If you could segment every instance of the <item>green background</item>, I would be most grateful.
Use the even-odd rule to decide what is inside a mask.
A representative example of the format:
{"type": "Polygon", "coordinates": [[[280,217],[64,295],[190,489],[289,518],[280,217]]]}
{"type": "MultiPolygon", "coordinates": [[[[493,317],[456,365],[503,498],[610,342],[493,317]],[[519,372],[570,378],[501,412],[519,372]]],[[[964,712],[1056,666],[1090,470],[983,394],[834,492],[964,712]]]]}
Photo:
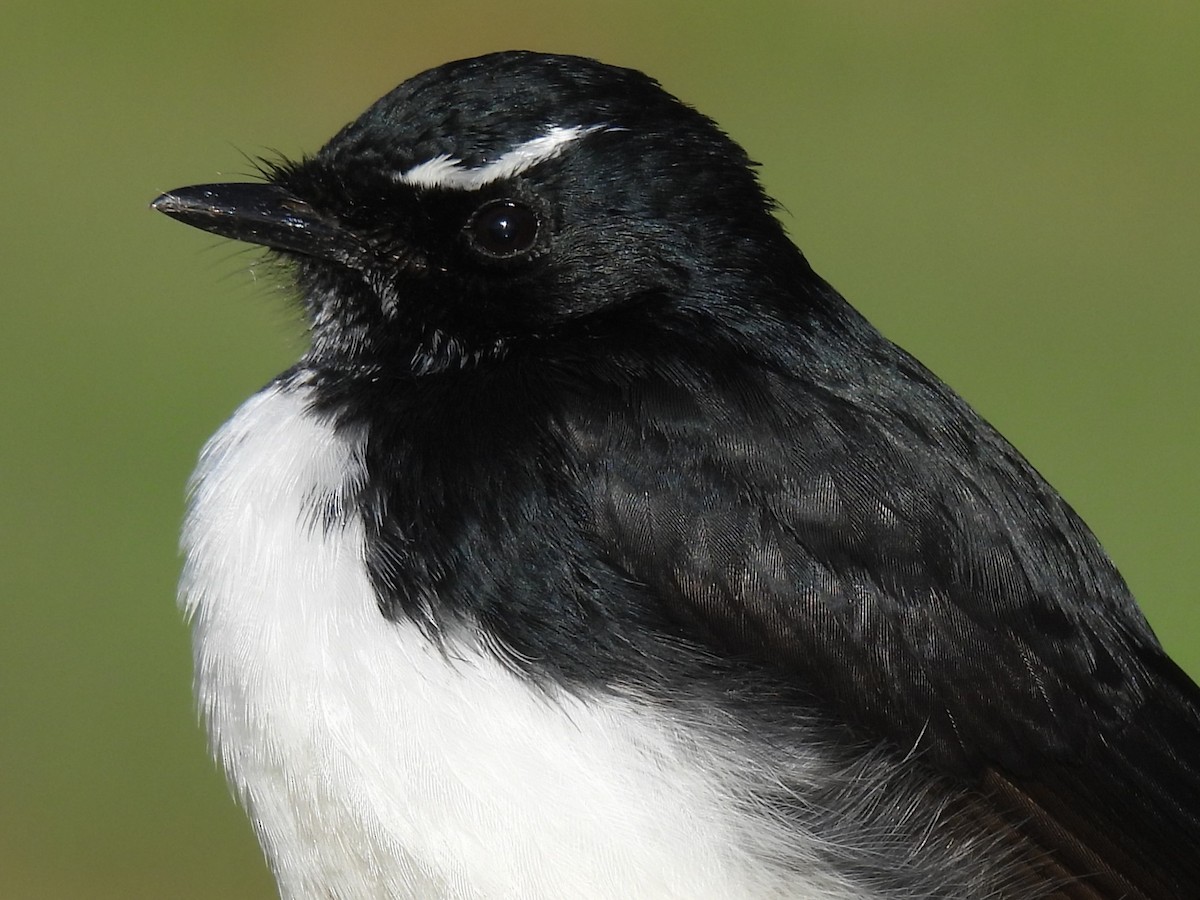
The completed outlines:
{"type": "Polygon", "coordinates": [[[884,330],[956,387],[1019,446],[1090,522],[1131,583],[1165,644],[1191,673],[1200,673],[1196,390],[1200,389],[1200,3],[700,2],[315,3],[311,2],[50,3],[7,0],[0,18],[0,251],[3,268],[0,439],[0,898],[269,898],[273,891],[248,828],[209,760],[191,708],[188,638],[173,603],[184,483],[201,443],[242,400],[297,356],[304,338],[281,286],[252,270],[258,255],[154,215],[145,206],[162,189],[249,172],[245,155],[312,150],[397,81],[447,59],[516,46],[581,53],[644,69],[718,120],[762,162],[767,187],[784,202],[786,223],[816,267],[884,330]]]}

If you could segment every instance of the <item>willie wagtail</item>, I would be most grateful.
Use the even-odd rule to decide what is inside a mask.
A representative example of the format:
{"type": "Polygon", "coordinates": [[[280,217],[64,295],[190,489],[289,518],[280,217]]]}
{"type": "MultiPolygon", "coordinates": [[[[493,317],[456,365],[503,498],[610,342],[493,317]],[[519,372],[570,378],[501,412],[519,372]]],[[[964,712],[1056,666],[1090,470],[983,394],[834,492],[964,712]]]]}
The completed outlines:
{"type": "Polygon", "coordinates": [[[944,383],[883,337],[813,270],[776,219],[744,151],[706,118],[638,72],[575,57],[508,51],[449,64],[413,77],[376,103],[312,157],[266,166],[264,182],[190,186],[161,195],[153,208],[209,232],[267,247],[288,267],[311,326],[311,349],[236,412],[202,452],[184,532],[182,603],[194,626],[197,690],[214,749],[248,811],[284,898],[1173,898],[1200,898],[1200,690],[1164,653],[1096,537],[1028,462],[944,383]]]}

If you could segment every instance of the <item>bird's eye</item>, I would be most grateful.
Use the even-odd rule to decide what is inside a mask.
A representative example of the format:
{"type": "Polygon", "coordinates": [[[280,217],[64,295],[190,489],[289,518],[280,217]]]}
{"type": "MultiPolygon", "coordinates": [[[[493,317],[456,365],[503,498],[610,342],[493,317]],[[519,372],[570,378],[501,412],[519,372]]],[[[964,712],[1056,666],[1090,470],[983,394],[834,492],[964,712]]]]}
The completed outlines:
{"type": "Polygon", "coordinates": [[[492,200],[475,211],[467,226],[468,237],[473,248],[483,255],[493,259],[510,259],[523,255],[533,248],[538,237],[539,221],[537,214],[528,206],[512,200],[492,200]]]}

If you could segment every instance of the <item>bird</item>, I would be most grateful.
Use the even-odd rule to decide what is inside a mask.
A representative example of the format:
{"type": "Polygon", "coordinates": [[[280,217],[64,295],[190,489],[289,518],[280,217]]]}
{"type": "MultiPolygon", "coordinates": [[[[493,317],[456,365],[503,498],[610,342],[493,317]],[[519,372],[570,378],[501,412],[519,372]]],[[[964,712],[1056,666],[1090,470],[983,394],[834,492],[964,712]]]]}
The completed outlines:
{"type": "Polygon", "coordinates": [[[508,50],[440,65],[399,84],[309,157],[263,161],[259,180],[183,187],[160,195],[153,208],[194,228],[268,249],[305,313],[311,341],[297,363],[249,398],[205,446],[190,484],[179,598],[192,628],[196,695],[215,755],[249,816],[282,898],[973,898],[1179,898],[1200,896],[1200,689],[1164,651],[1110,558],[1078,515],[1015,448],[939,378],[885,337],[820,276],[788,235],[745,150],[707,117],[641,72],[571,55],[508,50]]]}

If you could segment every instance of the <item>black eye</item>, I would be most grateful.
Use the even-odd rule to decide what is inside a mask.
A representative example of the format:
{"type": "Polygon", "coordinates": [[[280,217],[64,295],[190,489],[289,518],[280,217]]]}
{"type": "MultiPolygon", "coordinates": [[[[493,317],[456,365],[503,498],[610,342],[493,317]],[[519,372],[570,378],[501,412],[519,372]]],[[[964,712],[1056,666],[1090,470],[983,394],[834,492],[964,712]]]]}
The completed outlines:
{"type": "Polygon", "coordinates": [[[467,226],[468,236],[473,247],[483,255],[496,259],[510,259],[524,254],[534,247],[538,234],[539,222],[537,214],[528,206],[511,200],[495,200],[482,205],[473,215],[467,226]]]}

